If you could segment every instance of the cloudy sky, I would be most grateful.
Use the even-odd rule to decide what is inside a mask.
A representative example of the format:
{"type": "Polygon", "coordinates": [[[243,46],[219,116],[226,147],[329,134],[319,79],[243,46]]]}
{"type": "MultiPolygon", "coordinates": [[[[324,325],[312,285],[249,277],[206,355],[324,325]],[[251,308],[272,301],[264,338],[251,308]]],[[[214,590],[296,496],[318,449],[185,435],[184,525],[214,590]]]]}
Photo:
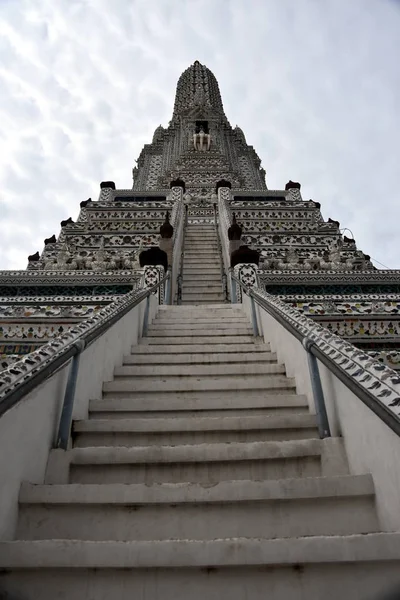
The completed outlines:
{"type": "Polygon", "coordinates": [[[324,218],[332,217],[353,231],[358,247],[390,268],[400,268],[399,216],[400,209],[397,173],[400,162],[400,67],[400,2],[391,0],[0,0],[0,268],[25,268],[27,255],[43,248],[43,239],[59,231],[61,219],[77,217],[80,200],[98,197],[100,180],[114,180],[119,188],[131,188],[131,169],[144,143],[150,142],[155,127],[171,119],[176,82],[181,72],[197,59],[213,71],[219,82],[226,113],[232,125],[240,125],[263,161],[269,189],[282,189],[289,179],[301,182],[303,197],[321,202],[324,218]]]}

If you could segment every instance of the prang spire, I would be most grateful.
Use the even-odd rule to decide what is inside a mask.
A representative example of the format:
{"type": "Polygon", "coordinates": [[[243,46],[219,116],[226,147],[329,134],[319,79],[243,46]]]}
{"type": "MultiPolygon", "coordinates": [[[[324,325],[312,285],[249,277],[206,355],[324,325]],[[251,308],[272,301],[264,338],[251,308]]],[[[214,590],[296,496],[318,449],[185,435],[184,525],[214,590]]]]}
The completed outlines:
{"type": "Polygon", "coordinates": [[[183,72],[178,80],[173,115],[173,120],[185,115],[191,110],[197,107],[203,107],[209,110],[213,110],[226,120],[219,88],[217,80],[213,73],[204,65],[198,61],[194,61],[196,62],[183,72]]]}

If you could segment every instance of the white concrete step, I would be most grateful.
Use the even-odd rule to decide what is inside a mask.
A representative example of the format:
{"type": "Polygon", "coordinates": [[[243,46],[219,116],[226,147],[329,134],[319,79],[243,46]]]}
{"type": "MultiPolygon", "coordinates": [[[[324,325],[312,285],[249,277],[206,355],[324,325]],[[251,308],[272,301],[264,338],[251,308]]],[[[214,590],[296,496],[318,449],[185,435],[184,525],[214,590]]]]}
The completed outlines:
{"type": "Polygon", "coordinates": [[[188,242],[195,240],[197,241],[210,240],[217,240],[217,237],[215,232],[208,231],[210,232],[202,231],[197,232],[193,231],[191,231],[186,233],[185,238],[185,243],[188,242]]]}
{"type": "Polygon", "coordinates": [[[279,389],[286,390],[295,389],[295,380],[282,375],[268,375],[264,374],[258,375],[252,375],[235,377],[231,375],[204,376],[200,378],[193,376],[164,377],[162,376],[153,377],[150,381],[142,378],[133,379],[125,378],[118,378],[113,381],[103,383],[103,393],[122,394],[132,392],[136,393],[157,392],[164,393],[169,392],[222,391],[232,390],[236,391],[259,390],[267,391],[279,389]]]}
{"type": "Polygon", "coordinates": [[[394,586],[398,590],[400,563],[400,533],[372,533],[364,535],[300,537],[296,539],[280,538],[271,540],[237,537],[217,540],[103,541],[52,540],[1,542],[0,547],[1,588],[7,597],[28,600],[50,600],[61,599],[60,589],[64,598],[79,600],[108,600],[112,597],[121,600],[196,600],[228,598],[232,600],[266,600],[266,590],[273,590],[273,600],[298,600],[303,597],[312,600],[360,599],[382,600],[394,586]]]}
{"type": "Polygon", "coordinates": [[[74,448],[68,451],[69,463],[69,483],[122,483],[126,484],[139,483],[175,483],[180,482],[215,483],[220,481],[250,479],[278,479],[294,477],[312,477],[331,474],[339,475],[344,473],[324,473],[322,467],[323,441],[316,439],[307,440],[200,444],[191,444],[170,446],[118,447],[102,447],[74,448]]]}
{"type": "MultiPolygon", "coordinates": [[[[182,301],[182,305],[191,306],[196,304],[199,305],[208,305],[211,299],[199,300],[196,298],[194,299],[183,299],[182,301]]],[[[224,299],[220,296],[217,298],[213,298],[213,300],[216,300],[221,301],[224,299]]]]}
{"type": "Polygon", "coordinates": [[[212,335],[179,336],[175,337],[171,336],[165,337],[146,337],[141,339],[140,344],[143,345],[169,345],[173,344],[182,345],[188,344],[192,345],[207,344],[205,345],[214,344],[222,344],[226,345],[231,344],[238,344],[242,345],[245,344],[252,345],[254,341],[254,336],[238,335],[212,335]]]}
{"type": "MultiPolygon", "coordinates": [[[[187,282],[190,277],[205,276],[205,280],[209,280],[210,276],[214,277],[218,276],[219,283],[222,279],[221,276],[221,272],[219,268],[204,268],[200,266],[198,267],[188,267],[183,269],[183,281],[187,282]]],[[[209,302],[212,303],[218,303],[216,302],[209,302]]]]}
{"type": "Polygon", "coordinates": [[[222,286],[220,283],[218,290],[220,291],[214,291],[207,288],[199,289],[196,288],[194,289],[186,285],[182,290],[182,300],[185,296],[187,300],[192,300],[195,302],[197,297],[200,301],[205,301],[209,302],[210,300],[214,301],[223,300],[225,295],[222,292],[222,286]]]}
{"type": "Polygon", "coordinates": [[[213,256],[207,257],[194,256],[192,257],[185,257],[184,260],[184,266],[189,266],[194,265],[201,264],[205,266],[213,266],[218,262],[219,265],[219,258],[218,256],[212,257],[213,256]]]}
{"type": "Polygon", "coordinates": [[[220,260],[220,254],[218,248],[209,246],[205,247],[199,247],[194,245],[186,249],[184,253],[184,262],[195,259],[214,260],[220,260]]]}
{"type": "Polygon", "coordinates": [[[199,316],[196,318],[184,315],[181,316],[177,315],[161,314],[156,317],[152,323],[152,324],[178,325],[183,324],[181,325],[191,324],[195,325],[200,324],[213,326],[218,323],[222,327],[229,327],[236,324],[249,324],[248,318],[242,315],[225,317],[211,316],[207,317],[203,316],[199,316]]]}
{"type": "Polygon", "coordinates": [[[236,377],[242,377],[250,375],[277,374],[285,374],[285,369],[284,365],[273,363],[245,364],[236,363],[232,364],[187,365],[179,364],[175,365],[145,365],[137,366],[123,365],[114,369],[114,377],[150,377],[154,378],[159,377],[182,377],[186,376],[205,377],[222,375],[236,377]]]}
{"type": "Polygon", "coordinates": [[[184,268],[188,269],[193,268],[213,269],[217,265],[220,269],[219,264],[219,260],[217,259],[208,261],[204,261],[198,258],[197,259],[193,259],[187,260],[184,261],[184,268]]]}
{"type": "Polygon", "coordinates": [[[90,418],[115,419],[132,418],[138,416],[145,418],[164,417],[209,417],[250,416],[254,415],[267,416],[309,414],[308,404],[305,396],[296,394],[292,391],[275,389],[274,391],[266,394],[262,391],[255,390],[237,391],[231,390],[214,393],[208,392],[166,392],[126,393],[122,396],[108,392],[102,400],[90,400],[89,409],[90,418]]]}
{"type": "Polygon", "coordinates": [[[194,316],[198,314],[200,315],[203,314],[207,315],[211,314],[226,315],[230,316],[238,314],[245,315],[240,305],[236,304],[220,304],[211,304],[207,309],[203,308],[198,310],[192,307],[184,308],[181,306],[162,304],[158,308],[158,315],[167,312],[172,314],[192,313],[194,316]]]}
{"type": "Polygon", "coordinates": [[[217,417],[191,416],[170,418],[166,417],[114,419],[93,419],[74,422],[73,433],[74,447],[101,446],[125,446],[197,444],[203,443],[269,441],[318,438],[315,416],[307,414],[295,414],[294,415],[244,416],[238,417],[231,416],[217,417]]]}
{"type": "Polygon", "coordinates": [[[186,252],[188,251],[192,252],[191,253],[203,250],[206,250],[214,255],[214,257],[219,259],[219,250],[217,245],[212,243],[202,244],[197,243],[193,243],[189,246],[187,245],[185,250],[184,253],[184,260],[185,262],[186,252]]]}
{"type": "Polygon", "coordinates": [[[182,303],[189,302],[195,304],[199,302],[203,302],[205,304],[209,304],[210,300],[215,301],[221,301],[225,298],[222,292],[218,294],[215,292],[209,294],[206,292],[198,293],[182,292],[182,303]]]}
{"type": "Polygon", "coordinates": [[[205,275],[201,274],[194,275],[188,274],[190,275],[185,275],[184,283],[193,286],[197,284],[201,285],[202,283],[207,282],[211,282],[221,284],[222,279],[221,276],[221,272],[218,273],[205,275]]]}
{"type": "Polygon", "coordinates": [[[210,319],[204,322],[199,322],[190,320],[175,322],[171,322],[167,319],[163,320],[157,319],[148,327],[149,331],[163,331],[167,332],[172,331],[183,331],[188,330],[192,331],[197,330],[201,331],[208,330],[215,327],[219,330],[224,330],[229,333],[233,329],[236,331],[241,330],[239,331],[253,332],[247,320],[243,318],[242,320],[237,319],[227,323],[224,321],[218,319],[212,320],[210,319]]]}
{"type": "Polygon", "coordinates": [[[20,494],[20,515],[16,537],[25,540],[52,539],[101,540],[150,540],[173,539],[208,540],[231,537],[272,538],[369,533],[378,531],[378,521],[374,505],[374,491],[372,477],[360,476],[308,478],[271,481],[235,481],[221,482],[210,488],[193,483],[148,485],[138,484],[127,485],[116,484],[106,485],[80,484],[43,486],[23,485],[20,494]]]}
{"type": "Polygon", "coordinates": [[[206,265],[204,266],[200,263],[199,262],[199,266],[190,265],[186,265],[184,262],[183,269],[183,277],[187,274],[193,274],[198,272],[214,274],[220,274],[221,272],[220,267],[218,264],[210,266],[206,265]]]}
{"type": "Polygon", "coordinates": [[[197,294],[200,298],[204,294],[212,294],[217,296],[222,293],[222,286],[221,282],[215,284],[202,282],[204,283],[200,287],[200,285],[193,287],[188,283],[183,283],[182,288],[182,297],[187,294],[197,294]]]}
{"type": "MultiPolygon", "coordinates": [[[[209,354],[228,353],[230,354],[245,353],[251,356],[255,355],[259,353],[270,352],[270,345],[258,342],[252,343],[239,343],[235,345],[227,343],[215,343],[212,339],[210,343],[196,343],[174,344],[168,349],[168,355],[181,354],[209,354]]],[[[166,355],[165,344],[155,344],[144,344],[132,346],[131,351],[132,355],[143,354],[141,355],[158,354],[166,355]]]]}
{"type": "Polygon", "coordinates": [[[199,225],[189,224],[186,230],[188,232],[186,233],[197,232],[215,232],[215,226],[213,225],[209,225],[205,224],[199,225]]]}
{"type": "Polygon", "coordinates": [[[233,353],[183,353],[179,354],[175,353],[171,354],[162,353],[162,354],[155,353],[149,354],[133,354],[125,356],[123,360],[123,365],[178,365],[205,365],[210,364],[214,365],[221,364],[225,365],[236,364],[258,364],[273,363],[277,361],[276,353],[266,352],[254,352],[246,354],[231,352],[233,353]]]}
{"type": "Polygon", "coordinates": [[[252,328],[246,324],[239,324],[233,325],[229,328],[223,327],[219,324],[215,324],[214,328],[200,324],[200,327],[195,327],[195,324],[189,323],[179,327],[154,324],[149,326],[147,337],[180,336],[194,336],[199,335],[206,336],[210,336],[214,335],[219,336],[229,336],[252,335],[252,328]]]}
{"type": "Polygon", "coordinates": [[[215,251],[219,252],[218,243],[215,237],[211,237],[205,238],[199,236],[198,238],[186,239],[185,238],[184,253],[188,250],[192,250],[197,247],[204,249],[212,249],[215,251]]]}
{"type": "Polygon", "coordinates": [[[210,241],[217,243],[217,238],[215,234],[215,233],[210,232],[204,233],[200,232],[202,233],[190,232],[192,233],[187,233],[185,236],[185,247],[190,245],[193,242],[202,243],[206,243],[210,241]]]}

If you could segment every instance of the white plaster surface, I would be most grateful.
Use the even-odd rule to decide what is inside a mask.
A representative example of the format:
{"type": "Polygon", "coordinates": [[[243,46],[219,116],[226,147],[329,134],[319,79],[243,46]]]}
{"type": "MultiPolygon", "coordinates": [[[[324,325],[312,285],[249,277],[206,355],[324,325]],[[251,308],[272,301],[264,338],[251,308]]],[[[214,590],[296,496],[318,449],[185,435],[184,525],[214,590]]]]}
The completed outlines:
{"type": "MultiPolygon", "coordinates": [[[[386,531],[400,531],[400,438],[384,423],[350,390],[319,361],[318,363],[332,436],[342,436],[348,460],[350,472],[354,474],[371,473],[376,487],[376,503],[382,529],[386,531]]],[[[300,342],[266,312],[259,308],[258,312],[263,334],[270,343],[272,351],[276,353],[279,361],[285,364],[288,376],[295,377],[297,392],[307,396],[311,413],[315,413],[306,353],[300,342]]],[[[244,296],[243,308],[249,313],[249,303],[244,296]]]]}
{"type": "MultiPolygon", "coordinates": [[[[0,540],[13,539],[17,521],[18,497],[21,481],[43,484],[49,452],[56,436],[69,367],[67,364],[51,377],[29,393],[15,406],[4,414],[0,420],[0,470],[1,478],[0,501],[0,540]]],[[[140,336],[145,302],[143,301],[82,352],[76,390],[73,419],[87,419],[90,399],[101,397],[103,381],[112,379],[114,367],[122,364],[123,356],[129,352],[132,343],[136,342],[140,336]]],[[[149,319],[151,323],[158,307],[156,296],[151,296],[149,319]]]]}

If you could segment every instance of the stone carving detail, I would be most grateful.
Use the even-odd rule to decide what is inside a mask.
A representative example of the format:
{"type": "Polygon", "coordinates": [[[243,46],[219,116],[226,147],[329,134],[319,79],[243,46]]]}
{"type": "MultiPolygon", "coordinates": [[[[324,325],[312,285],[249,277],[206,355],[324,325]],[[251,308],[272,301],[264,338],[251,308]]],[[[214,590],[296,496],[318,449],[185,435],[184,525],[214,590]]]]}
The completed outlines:
{"type": "Polygon", "coordinates": [[[95,257],[91,263],[91,267],[93,271],[104,272],[115,269],[115,262],[108,259],[107,254],[105,250],[105,241],[103,237],[99,248],[95,254],[95,257]]]}
{"type": "Polygon", "coordinates": [[[39,349],[32,352],[0,373],[0,401],[19,386],[38,372],[42,370],[59,356],[65,353],[67,349],[74,345],[83,335],[96,331],[100,326],[101,328],[127,307],[131,306],[143,296],[143,290],[136,290],[126,294],[116,301],[104,307],[94,315],[82,321],[50,342],[44,345],[39,349]]]}
{"type": "MultiPolygon", "coordinates": [[[[163,279],[164,275],[164,269],[160,266],[144,266],[144,287],[151,287],[155,285],[163,279]]],[[[163,305],[164,293],[164,284],[162,284],[159,289],[153,292],[154,295],[158,293],[159,303],[163,305]]]]}
{"type": "Polygon", "coordinates": [[[203,127],[200,127],[199,133],[193,133],[193,146],[196,151],[209,151],[211,144],[211,136],[209,133],[205,133],[203,127]]]}
{"type": "Polygon", "coordinates": [[[378,360],[384,364],[392,369],[400,370],[400,352],[397,350],[391,350],[393,351],[383,349],[379,350],[368,350],[368,349],[364,352],[373,359],[378,360]]]}
{"type": "Polygon", "coordinates": [[[158,179],[161,175],[162,155],[152,156],[151,159],[147,178],[146,187],[148,189],[157,189],[157,185],[158,179]]]}
{"type": "Polygon", "coordinates": [[[284,296],[280,298],[288,303],[291,307],[296,308],[301,311],[310,316],[320,316],[328,314],[331,315],[372,315],[376,314],[395,315],[400,315],[400,300],[396,301],[375,302],[366,295],[367,300],[360,300],[360,296],[356,295],[354,300],[343,301],[344,296],[339,296],[333,297],[337,300],[331,300],[326,296],[322,296],[323,300],[318,302],[314,298],[307,301],[303,301],[299,299],[294,300],[290,297],[284,296]]]}
{"type": "Polygon", "coordinates": [[[251,288],[257,285],[257,268],[255,265],[246,263],[246,264],[242,263],[235,266],[234,269],[234,273],[237,279],[239,279],[246,287],[251,288]]]}
{"type": "Polygon", "coordinates": [[[296,310],[287,306],[284,302],[258,288],[255,293],[263,299],[279,313],[301,333],[311,339],[325,355],[352,378],[359,385],[375,398],[378,403],[382,404],[398,418],[400,413],[400,379],[395,371],[374,360],[367,354],[350,343],[335,335],[296,310]]]}
{"type": "Polygon", "coordinates": [[[58,271],[69,271],[77,269],[77,262],[71,258],[71,254],[66,243],[62,243],[59,248],[56,259],[50,260],[46,262],[44,266],[45,270],[58,271]]]}
{"type": "Polygon", "coordinates": [[[49,324],[45,323],[39,325],[32,323],[25,324],[15,324],[5,325],[7,324],[0,325],[0,341],[21,340],[28,341],[26,340],[45,341],[58,336],[74,326],[74,324],[62,323],[64,324],[49,324]]]}
{"type": "MultiPolygon", "coordinates": [[[[21,306],[8,304],[0,305],[0,319],[21,318],[25,320],[51,317],[72,318],[80,318],[85,317],[99,310],[106,299],[108,304],[111,300],[110,297],[100,296],[93,300],[92,297],[83,297],[85,302],[93,302],[93,304],[55,304],[21,306]],[[98,299],[102,299],[102,304],[98,304],[98,299]]],[[[82,302],[82,297],[78,296],[71,299],[75,302],[82,302]]],[[[25,298],[20,298],[17,300],[26,302],[25,298]]],[[[54,298],[50,297],[50,302],[54,302],[54,298]]]]}

